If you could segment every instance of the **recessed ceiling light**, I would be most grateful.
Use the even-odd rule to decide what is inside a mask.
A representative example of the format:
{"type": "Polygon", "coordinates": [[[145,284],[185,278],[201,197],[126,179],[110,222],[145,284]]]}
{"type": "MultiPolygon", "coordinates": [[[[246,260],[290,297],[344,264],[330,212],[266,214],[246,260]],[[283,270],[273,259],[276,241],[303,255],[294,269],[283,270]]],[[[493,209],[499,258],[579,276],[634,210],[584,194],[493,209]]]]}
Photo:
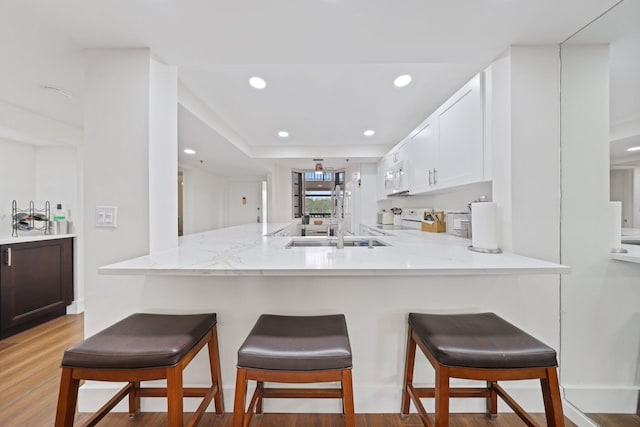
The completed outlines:
{"type": "Polygon", "coordinates": [[[287,138],[289,135],[290,134],[286,131],[279,131],[278,134],[279,137],[283,138],[287,138]]]}
{"type": "Polygon", "coordinates": [[[632,147],[627,149],[627,151],[638,151],[640,150],[640,146],[635,146],[637,147],[632,147]]]}
{"type": "Polygon", "coordinates": [[[196,151],[192,149],[184,149],[184,153],[187,154],[192,155],[196,154],[196,151]]]}
{"type": "Polygon", "coordinates": [[[252,77],[249,79],[249,83],[253,88],[258,89],[264,89],[266,86],[266,81],[263,79],[259,77],[252,77]]]}
{"type": "Polygon", "coordinates": [[[397,87],[402,87],[406,86],[411,82],[412,78],[410,75],[406,74],[405,75],[401,75],[397,77],[394,81],[394,85],[397,87]]]}
{"type": "Polygon", "coordinates": [[[375,133],[375,131],[370,129],[368,130],[366,130],[363,132],[364,136],[368,136],[366,137],[373,136],[375,133]]]}

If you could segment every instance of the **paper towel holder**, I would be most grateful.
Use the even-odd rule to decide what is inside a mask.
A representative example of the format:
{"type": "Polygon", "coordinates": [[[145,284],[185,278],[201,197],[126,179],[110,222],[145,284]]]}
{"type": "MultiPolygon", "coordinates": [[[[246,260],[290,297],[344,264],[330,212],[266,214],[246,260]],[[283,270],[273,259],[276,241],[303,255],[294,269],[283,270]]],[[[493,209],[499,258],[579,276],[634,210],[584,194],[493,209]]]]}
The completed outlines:
{"type": "Polygon", "coordinates": [[[499,254],[503,251],[499,248],[493,249],[489,249],[474,247],[475,246],[469,244],[468,249],[475,252],[489,254],[499,254]]]}

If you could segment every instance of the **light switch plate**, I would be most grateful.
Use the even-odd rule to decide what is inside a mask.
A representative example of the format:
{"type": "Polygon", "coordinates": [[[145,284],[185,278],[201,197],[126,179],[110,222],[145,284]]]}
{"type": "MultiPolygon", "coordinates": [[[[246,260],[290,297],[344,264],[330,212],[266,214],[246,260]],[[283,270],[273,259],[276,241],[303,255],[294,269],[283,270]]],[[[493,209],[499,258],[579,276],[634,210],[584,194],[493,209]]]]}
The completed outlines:
{"type": "Polygon", "coordinates": [[[117,225],[117,206],[96,206],[95,211],[95,227],[104,227],[115,228],[117,225]]]}

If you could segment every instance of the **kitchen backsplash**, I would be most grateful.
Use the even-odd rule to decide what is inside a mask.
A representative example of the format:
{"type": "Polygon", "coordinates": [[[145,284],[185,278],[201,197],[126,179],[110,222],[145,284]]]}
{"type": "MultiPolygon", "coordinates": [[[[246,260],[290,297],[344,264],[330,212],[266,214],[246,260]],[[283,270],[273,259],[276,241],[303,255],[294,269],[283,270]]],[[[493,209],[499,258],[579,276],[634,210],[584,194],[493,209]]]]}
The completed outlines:
{"type": "Polygon", "coordinates": [[[487,200],[492,200],[492,186],[490,182],[483,182],[455,189],[449,192],[443,193],[402,197],[392,197],[378,203],[378,207],[379,211],[384,209],[388,211],[395,207],[404,209],[422,207],[426,206],[434,209],[446,211],[461,211],[467,209],[467,204],[472,201],[477,199],[481,196],[486,196],[487,200]]]}

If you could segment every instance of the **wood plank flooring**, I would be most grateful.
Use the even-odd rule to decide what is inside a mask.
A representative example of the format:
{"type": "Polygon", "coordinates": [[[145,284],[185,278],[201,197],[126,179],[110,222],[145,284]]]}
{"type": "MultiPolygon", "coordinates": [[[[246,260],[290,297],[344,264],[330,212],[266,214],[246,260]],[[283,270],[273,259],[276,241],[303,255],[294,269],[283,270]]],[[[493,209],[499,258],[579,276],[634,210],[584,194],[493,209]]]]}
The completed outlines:
{"type": "Polygon", "coordinates": [[[605,427],[640,427],[640,416],[636,415],[620,414],[587,414],[589,418],[596,422],[599,425],[605,427]]]}
{"type": "MultiPolygon", "coordinates": [[[[83,315],[68,315],[0,341],[0,427],[49,427],[54,423],[60,375],[60,362],[64,349],[83,339],[83,315]]],[[[343,427],[342,416],[333,414],[266,414],[261,418],[253,420],[250,427],[343,427]]],[[[452,414],[450,427],[516,427],[526,425],[513,414],[502,414],[494,421],[490,421],[481,414],[452,414]]],[[[403,419],[397,414],[357,414],[355,423],[359,427],[422,427],[419,419],[415,414],[403,419]]],[[[137,426],[150,427],[166,425],[166,413],[144,413],[133,419],[124,413],[110,413],[99,425],[103,427],[137,426]]],[[[623,426],[640,426],[640,422],[636,416],[606,415],[595,415],[601,425],[614,427],[623,426]]],[[[208,412],[199,425],[213,427],[232,427],[231,413],[220,417],[208,412]]],[[[77,414],[76,426],[89,418],[90,414],[77,414]]],[[[544,426],[544,415],[534,414],[537,420],[544,426]]],[[[575,425],[567,420],[567,427],[575,425]]]]}

